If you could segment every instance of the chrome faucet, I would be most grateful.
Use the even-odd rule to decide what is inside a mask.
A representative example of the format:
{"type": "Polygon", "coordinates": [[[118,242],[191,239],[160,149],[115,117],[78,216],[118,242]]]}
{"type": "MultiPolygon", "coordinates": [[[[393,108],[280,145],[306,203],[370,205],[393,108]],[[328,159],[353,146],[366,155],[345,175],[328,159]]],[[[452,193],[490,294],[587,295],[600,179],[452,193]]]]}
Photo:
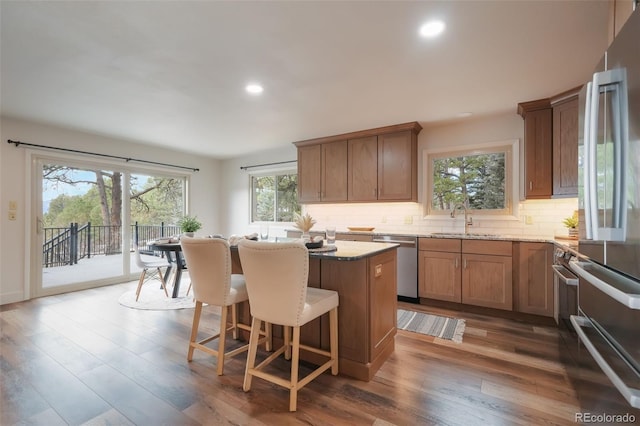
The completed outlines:
{"type": "Polygon", "coordinates": [[[456,216],[456,211],[461,208],[464,212],[464,235],[468,234],[469,229],[470,228],[468,227],[473,225],[472,217],[469,216],[469,212],[467,206],[463,203],[457,203],[453,208],[450,213],[451,218],[455,218],[456,216]]]}

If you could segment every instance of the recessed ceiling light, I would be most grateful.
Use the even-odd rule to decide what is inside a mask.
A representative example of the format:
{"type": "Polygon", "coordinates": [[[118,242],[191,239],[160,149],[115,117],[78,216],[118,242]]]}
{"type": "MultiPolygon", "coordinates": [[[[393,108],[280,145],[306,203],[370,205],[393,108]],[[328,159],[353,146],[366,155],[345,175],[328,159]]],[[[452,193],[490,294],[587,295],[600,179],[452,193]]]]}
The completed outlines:
{"type": "Polygon", "coordinates": [[[427,38],[431,38],[435,37],[439,35],[444,31],[445,27],[445,23],[441,21],[437,20],[433,20],[426,23],[421,26],[419,32],[421,36],[427,38]]]}
{"type": "Polygon", "coordinates": [[[471,112],[461,112],[457,114],[457,117],[462,118],[464,118],[472,116],[474,114],[471,112]]]}
{"type": "Polygon", "coordinates": [[[263,88],[260,84],[255,83],[251,83],[246,86],[245,90],[249,93],[255,95],[261,94],[262,93],[264,89],[263,88]]]}

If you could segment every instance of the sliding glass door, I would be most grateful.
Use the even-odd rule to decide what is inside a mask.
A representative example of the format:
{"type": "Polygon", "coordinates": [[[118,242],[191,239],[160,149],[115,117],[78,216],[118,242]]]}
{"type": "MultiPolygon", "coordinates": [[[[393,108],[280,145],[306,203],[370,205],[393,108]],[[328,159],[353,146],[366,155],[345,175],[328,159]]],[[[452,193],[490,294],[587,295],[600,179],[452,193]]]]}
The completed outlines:
{"type": "Polygon", "coordinates": [[[155,229],[170,228],[184,211],[184,191],[186,178],[182,176],[157,176],[149,173],[139,174],[135,170],[119,169],[105,163],[82,162],[57,158],[40,157],[33,163],[35,169],[33,175],[35,228],[31,240],[31,271],[39,270],[31,296],[48,295],[131,280],[139,271],[133,257],[133,242],[140,237],[140,228],[155,229]]]}

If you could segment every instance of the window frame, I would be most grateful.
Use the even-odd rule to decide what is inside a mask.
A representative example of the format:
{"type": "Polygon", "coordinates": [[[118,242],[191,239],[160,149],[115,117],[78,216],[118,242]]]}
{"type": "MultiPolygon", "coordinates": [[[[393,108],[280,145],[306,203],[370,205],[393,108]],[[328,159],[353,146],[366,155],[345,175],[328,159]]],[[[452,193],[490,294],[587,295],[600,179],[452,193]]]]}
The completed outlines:
{"type": "Polygon", "coordinates": [[[450,219],[450,211],[432,209],[433,187],[433,180],[432,167],[434,159],[497,153],[505,152],[505,199],[506,207],[502,209],[483,210],[479,209],[470,209],[468,213],[488,219],[495,218],[517,220],[519,195],[519,180],[520,176],[519,167],[520,156],[519,151],[519,139],[493,142],[482,144],[461,146],[456,149],[447,148],[428,150],[423,150],[423,175],[422,182],[424,186],[423,191],[424,197],[423,201],[424,219],[450,219]]]}
{"type": "MultiPolygon", "coordinates": [[[[298,173],[297,168],[281,168],[258,171],[249,173],[249,220],[250,224],[259,224],[263,223],[268,224],[282,224],[284,225],[293,223],[293,221],[277,221],[275,216],[269,221],[259,220],[255,219],[255,214],[257,214],[257,206],[254,195],[254,179],[262,177],[271,176],[275,177],[285,175],[296,175],[296,188],[295,192],[296,200],[298,197],[297,187],[298,183],[297,178],[298,173]]],[[[276,192],[276,198],[274,201],[277,207],[277,190],[276,192]]],[[[274,216],[277,210],[277,208],[274,208],[274,216]]],[[[301,206],[298,202],[299,208],[301,213],[301,206]]]]}

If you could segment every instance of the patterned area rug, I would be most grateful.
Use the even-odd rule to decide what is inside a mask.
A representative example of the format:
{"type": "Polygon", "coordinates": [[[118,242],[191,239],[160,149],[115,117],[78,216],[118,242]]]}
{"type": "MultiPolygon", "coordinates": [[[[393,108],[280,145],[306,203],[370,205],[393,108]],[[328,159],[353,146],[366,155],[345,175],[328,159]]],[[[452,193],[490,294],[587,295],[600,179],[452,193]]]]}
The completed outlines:
{"type": "Polygon", "coordinates": [[[415,332],[453,341],[457,343],[461,343],[465,327],[465,320],[458,319],[398,309],[397,314],[397,328],[403,330],[415,332]]]}
{"type": "Polygon", "coordinates": [[[132,290],[128,291],[121,295],[118,301],[121,305],[134,309],[151,310],[165,310],[195,308],[195,304],[192,291],[187,297],[186,293],[189,286],[189,282],[188,275],[185,280],[183,274],[183,279],[181,280],[180,291],[177,298],[171,298],[173,288],[168,287],[169,298],[166,296],[160,285],[159,281],[151,281],[143,285],[138,301],[136,302],[135,290],[137,286],[137,281],[132,290]]]}

